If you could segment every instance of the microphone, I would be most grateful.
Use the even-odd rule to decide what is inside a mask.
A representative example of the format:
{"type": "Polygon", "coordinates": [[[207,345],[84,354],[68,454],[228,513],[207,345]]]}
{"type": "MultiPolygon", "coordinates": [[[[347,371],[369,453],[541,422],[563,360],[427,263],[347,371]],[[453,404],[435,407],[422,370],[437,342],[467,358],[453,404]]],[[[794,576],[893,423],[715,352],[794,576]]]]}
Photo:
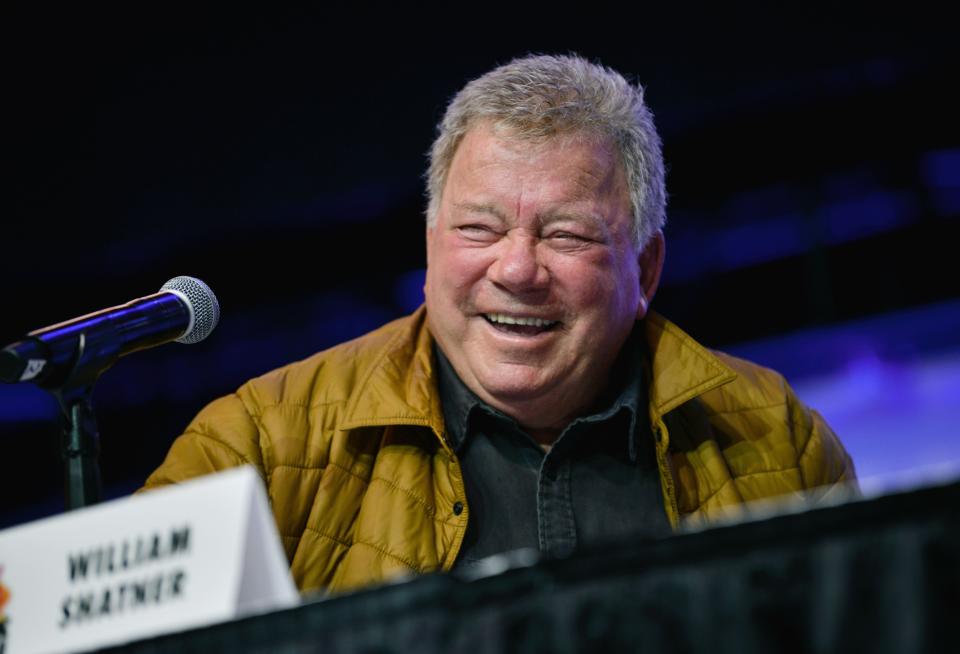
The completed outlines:
{"type": "Polygon", "coordinates": [[[211,333],[219,321],[220,309],[216,296],[204,282],[190,276],[178,276],[165,283],[157,293],[133,300],[125,304],[105,309],[31,332],[23,339],[0,350],[0,382],[9,383],[31,381],[43,387],[56,388],[68,381],[78,364],[94,378],[115,362],[118,357],[172,341],[190,344],[201,341],[211,333]]]}

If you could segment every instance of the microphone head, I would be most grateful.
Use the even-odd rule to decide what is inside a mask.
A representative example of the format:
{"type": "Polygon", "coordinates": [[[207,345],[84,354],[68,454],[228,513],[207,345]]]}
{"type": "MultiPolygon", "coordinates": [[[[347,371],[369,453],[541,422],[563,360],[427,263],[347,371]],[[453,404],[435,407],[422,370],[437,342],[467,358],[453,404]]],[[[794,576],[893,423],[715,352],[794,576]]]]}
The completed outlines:
{"type": "Polygon", "coordinates": [[[188,344],[196,343],[206,338],[218,324],[220,313],[219,303],[213,291],[201,280],[188,276],[179,276],[169,280],[161,287],[161,291],[176,291],[181,298],[185,298],[192,314],[191,326],[182,336],[176,339],[177,342],[188,344]]]}

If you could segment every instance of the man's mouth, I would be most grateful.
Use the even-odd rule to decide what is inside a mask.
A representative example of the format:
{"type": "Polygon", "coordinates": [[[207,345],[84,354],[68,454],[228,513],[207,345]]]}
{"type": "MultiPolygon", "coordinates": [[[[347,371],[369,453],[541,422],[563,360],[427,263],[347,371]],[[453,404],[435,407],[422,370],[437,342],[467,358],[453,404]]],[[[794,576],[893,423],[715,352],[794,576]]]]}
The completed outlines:
{"type": "Polygon", "coordinates": [[[486,313],[482,315],[487,322],[499,331],[512,334],[527,335],[536,335],[553,329],[561,323],[558,321],[533,317],[513,316],[504,314],[486,313]]]}

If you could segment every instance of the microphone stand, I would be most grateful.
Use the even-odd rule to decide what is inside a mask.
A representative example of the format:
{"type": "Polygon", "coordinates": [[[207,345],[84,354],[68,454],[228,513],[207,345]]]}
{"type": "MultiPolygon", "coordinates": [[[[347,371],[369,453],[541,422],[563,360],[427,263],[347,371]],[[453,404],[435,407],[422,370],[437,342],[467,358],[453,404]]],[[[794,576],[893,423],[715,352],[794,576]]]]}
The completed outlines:
{"type": "Polygon", "coordinates": [[[97,425],[90,398],[92,391],[92,385],[81,390],[64,393],[60,390],[52,392],[59,402],[62,411],[61,420],[62,425],[61,452],[64,465],[65,503],[67,511],[99,503],[102,498],[102,482],[98,458],[100,449],[97,425]]]}
{"type": "Polygon", "coordinates": [[[99,434],[91,399],[94,385],[100,374],[111,366],[119,356],[119,349],[107,339],[88,338],[88,333],[82,331],[78,338],[78,343],[71,368],[50,390],[57,400],[61,410],[62,435],[61,440],[61,453],[64,464],[65,503],[67,511],[97,504],[102,500],[102,481],[98,458],[100,450],[99,434]]]}

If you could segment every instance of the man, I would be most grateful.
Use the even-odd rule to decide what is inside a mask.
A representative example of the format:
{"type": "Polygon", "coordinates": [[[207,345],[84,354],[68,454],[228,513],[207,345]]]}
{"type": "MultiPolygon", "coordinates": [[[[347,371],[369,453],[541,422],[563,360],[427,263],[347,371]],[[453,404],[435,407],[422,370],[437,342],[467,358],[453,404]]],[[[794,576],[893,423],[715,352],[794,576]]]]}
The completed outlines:
{"type": "Polygon", "coordinates": [[[453,569],[498,552],[529,546],[557,556],[614,538],[660,536],[683,524],[707,522],[759,498],[814,492],[818,497],[855,478],[851,459],[822,419],[799,402],[779,374],[703,348],[671,323],[648,311],[664,261],[664,176],[660,143],[640,90],[618,74],[575,57],[528,57],[499,68],[468,84],[450,103],[432,150],[429,173],[425,307],[372,333],[256,379],[204,409],[172,447],[166,460],[147,482],[148,489],[239,464],[251,464],[263,475],[293,575],[301,589],[345,590],[405,573],[453,569]]]}

